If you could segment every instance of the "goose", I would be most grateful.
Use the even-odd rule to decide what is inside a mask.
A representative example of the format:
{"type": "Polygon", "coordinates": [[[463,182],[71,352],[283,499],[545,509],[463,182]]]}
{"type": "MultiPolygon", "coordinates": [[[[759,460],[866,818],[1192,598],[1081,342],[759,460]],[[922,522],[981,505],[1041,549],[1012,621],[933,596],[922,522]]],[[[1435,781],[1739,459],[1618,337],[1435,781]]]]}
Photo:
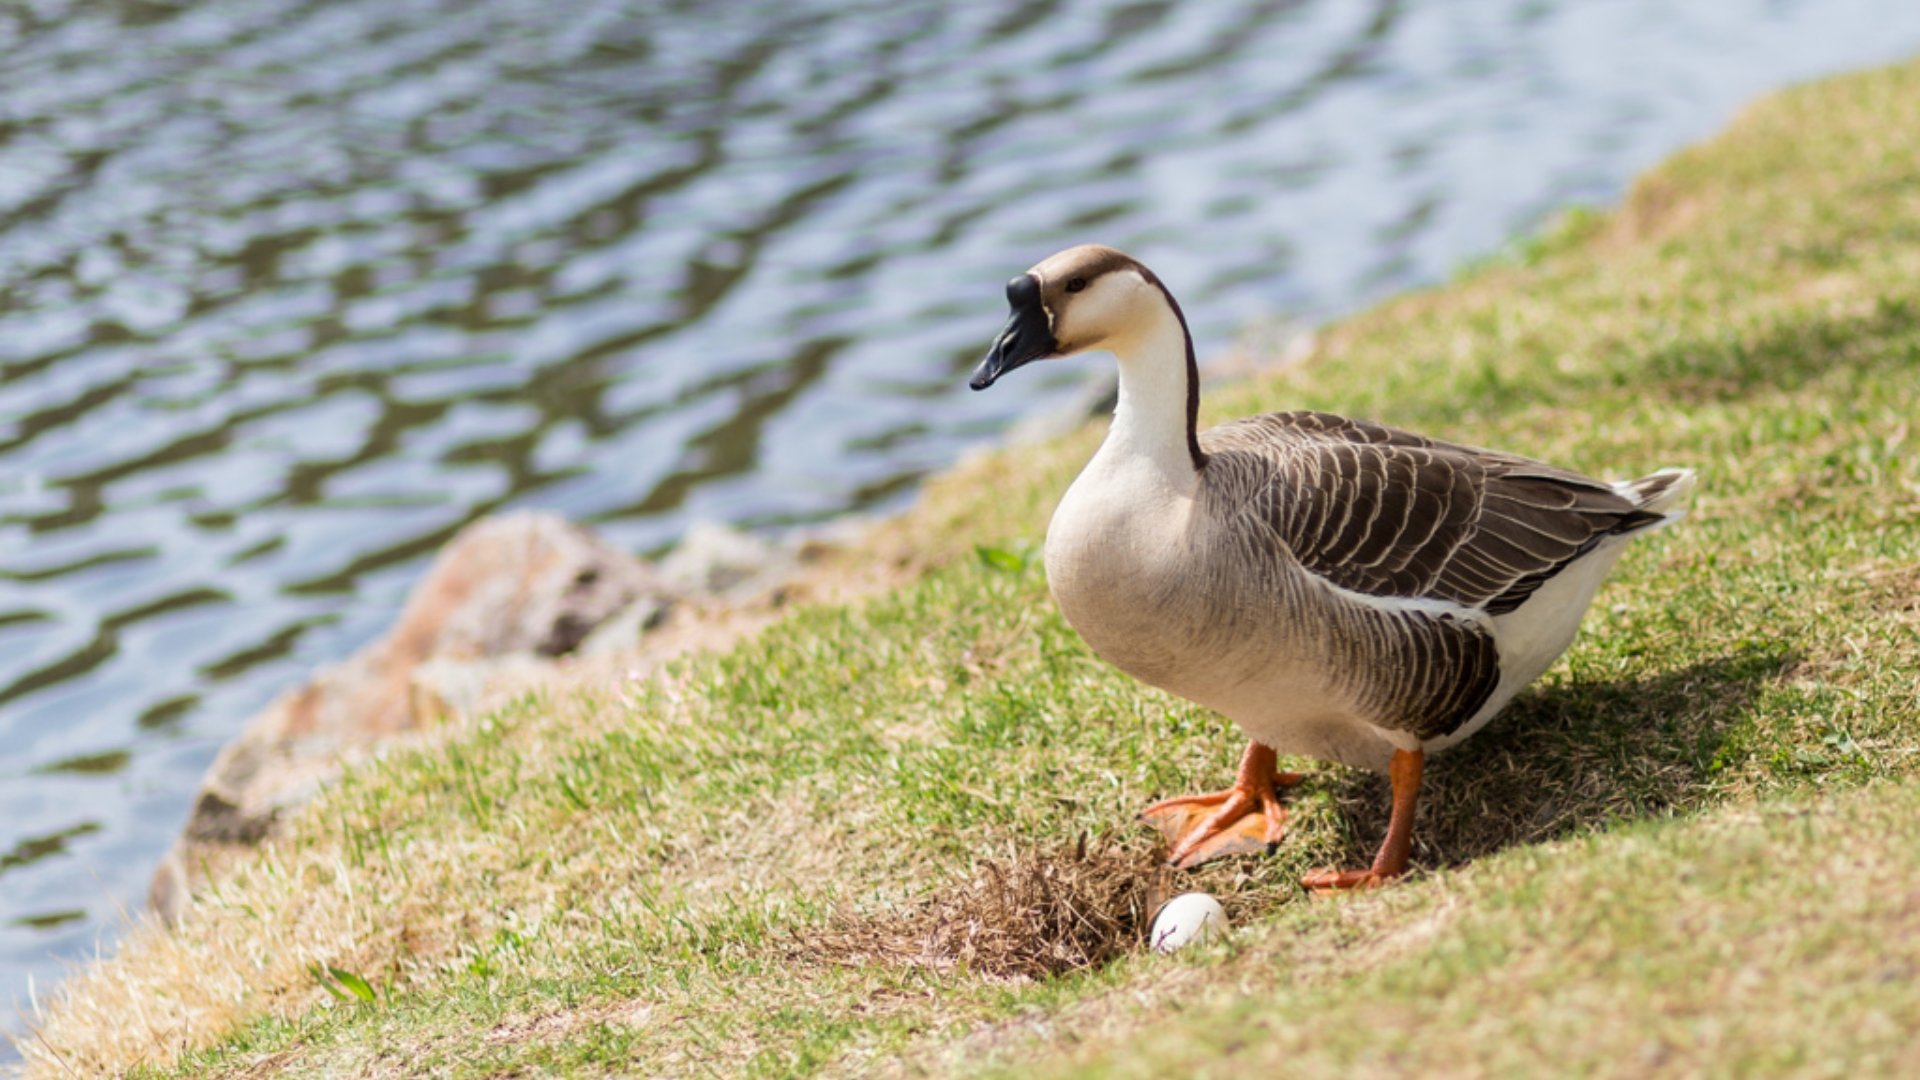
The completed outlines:
{"type": "Polygon", "coordinates": [[[1118,399],[1110,429],[1051,517],[1043,552],[1048,585],[1063,616],[1094,652],[1134,678],[1224,714],[1249,740],[1230,788],[1155,802],[1140,815],[1169,839],[1168,862],[1183,870],[1225,855],[1272,851],[1286,830],[1281,790],[1303,778],[1276,768],[1282,753],[1386,772],[1393,790],[1389,826],[1370,867],[1310,873],[1302,883],[1315,892],[1379,886],[1405,872],[1425,758],[1473,735],[1569,647],[1602,579],[1633,537],[1675,521],[1695,482],[1692,470],[1670,469],[1612,484],[1520,456],[1432,439],[1374,422],[1309,411],[1278,412],[1198,430],[1199,382],[1192,339],[1178,302],[1144,264],[1108,246],[1083,245],[1054,254],[1007,284],[1010,318],[969,380],[980,391],[1028,363],[1104,349],[1118,360],[1118,399]]]}

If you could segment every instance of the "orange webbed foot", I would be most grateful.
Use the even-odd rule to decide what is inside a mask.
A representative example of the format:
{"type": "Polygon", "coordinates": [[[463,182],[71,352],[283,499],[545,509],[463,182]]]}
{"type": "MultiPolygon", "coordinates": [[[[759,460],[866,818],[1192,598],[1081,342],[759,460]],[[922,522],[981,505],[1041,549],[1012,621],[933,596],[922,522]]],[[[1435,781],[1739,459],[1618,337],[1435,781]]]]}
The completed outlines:
{"type": "Polygon", "coordinates": [[[1314,872],[1302,878],[1303,886],[1318,894],[1378,888],[1401,876],[1408,866],[1414,810],[1424,768],[1424,753],[1416,751],[1396,751],[1390,763],[1389,774],[1393,790],[1393,804],[1387,835],[1371,867],[1361,870],[1331,870],[1314,872]]]}
{"type": "Polygon", "coordinates": [[[1398,877],[1397,873],[1388,874],[1370,868],[1362,870],[1334,870],[1318,871],[1304,876],[1301,880],[1302,886],[1315,893],[1328,893],[1363,890],[1382,887],[1398,877]]]}
{"type": "Polygon", "coordinates": [[[1222,791],[1163,800],[1143,810],[1139,818],[1159,830],[1172,845],[1167,861],[1177,869],[1188,869],[1225,856],[1270,851],[1284,835],[1287,812],[1278,795],[1278,788],[1299,783],[1303,777],[1296,773],[1280,773],[1274,768],[1275,752],[1257,744],[1250,744],[1233,787],[1222,791]]]}

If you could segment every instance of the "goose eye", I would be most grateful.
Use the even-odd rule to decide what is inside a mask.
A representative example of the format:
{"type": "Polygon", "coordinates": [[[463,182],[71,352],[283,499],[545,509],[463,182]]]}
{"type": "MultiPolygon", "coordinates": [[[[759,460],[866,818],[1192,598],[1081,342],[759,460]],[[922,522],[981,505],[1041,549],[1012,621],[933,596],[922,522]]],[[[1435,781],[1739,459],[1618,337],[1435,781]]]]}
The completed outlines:
{"type": "Polygon", "coordinates": [[[1064,290],[1068,293],[1078,293],[1086,288],[1087,282],[1085,278],[1081,277],[1074,277],[1067,282],[1064,290]]]}

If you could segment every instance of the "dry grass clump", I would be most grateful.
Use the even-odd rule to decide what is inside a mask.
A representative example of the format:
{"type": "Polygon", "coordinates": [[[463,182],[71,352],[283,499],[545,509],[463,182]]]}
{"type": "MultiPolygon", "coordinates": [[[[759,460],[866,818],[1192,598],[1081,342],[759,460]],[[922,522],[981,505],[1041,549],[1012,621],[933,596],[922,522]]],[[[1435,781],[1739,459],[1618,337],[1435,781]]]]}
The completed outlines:
{"type": "Polygon", "coordinates": [[[795,958],[845,965],[886,964],[966,972],[990,978],[1039,979],[1103,965],[1143,944],[1152,915],[1170,894],[1171,872],[1151,850],[1108,843],[1090,844],[1084,834],[1075,846],[1060,851],[983,860],[968,879],[946,886],[908,910],[869,915],[842,914],[825,927],[796,936],[795,958]]]}

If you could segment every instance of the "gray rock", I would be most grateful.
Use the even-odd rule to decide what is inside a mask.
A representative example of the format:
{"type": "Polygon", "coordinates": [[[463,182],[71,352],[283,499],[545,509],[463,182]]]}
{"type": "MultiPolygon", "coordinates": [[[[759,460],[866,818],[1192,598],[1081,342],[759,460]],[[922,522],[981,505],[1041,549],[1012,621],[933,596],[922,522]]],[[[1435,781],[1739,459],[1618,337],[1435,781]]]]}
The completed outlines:
{"type": "Polygon", "coordinates": [[[583,641],[577,650],[578,655],[589,657],[611,656],[638,649],[646,632],[660,625],[671,609],[671,600],[664,596],[644,595],[604,621],[583,641]]]}
{"type": "Polygon", "coordinates": [[[288,809],[306,801],[349,762],[363,758],[388,741],[478,698],[476,662],[509,657],[551,657],[574,651],[596,627],[648,597],[662,603],[675,592],[648,564],[607,544],[590,531],[551,514],[520,513],[478,521],[458,534],[437,557],[388,633],[340,663],[319,670],[307,683],[278,697],[223,748],[204,778],[188,824],[154,878],[148,899],[169,920],[177,917],[213,866],[232,855],[228,849],[258,844],[288,809]],[[416,684],[416,675],[430,663],[429,677],[416,684]]]}
{"type": "Polygon", "coordinates": [[[721,524],[703,521],[690,527],[677,547],[658,563],[658,572],[668,584],[687,593],[709,595],[736,602],[751,599],[773,590],[790,577],[798,566],[798,556],[789,548],[721,524]]]}

